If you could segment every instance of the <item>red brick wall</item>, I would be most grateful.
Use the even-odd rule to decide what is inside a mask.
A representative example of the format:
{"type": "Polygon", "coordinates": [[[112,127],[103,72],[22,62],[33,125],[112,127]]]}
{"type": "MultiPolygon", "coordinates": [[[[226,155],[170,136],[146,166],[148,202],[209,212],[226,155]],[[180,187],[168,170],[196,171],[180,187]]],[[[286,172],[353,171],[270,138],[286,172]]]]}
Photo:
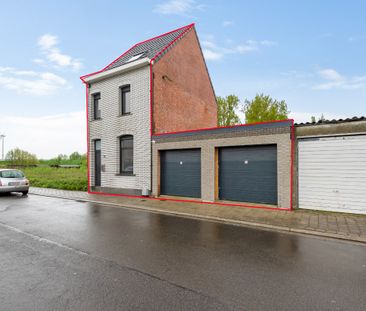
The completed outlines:
{"type": "Polygon", "coordinates": [[[217,109],[214,91],[213,91],[195,30],[191,29],[188,33],[169,50],[153,67],[154,78],[153,85],[153,133],[161,133],[175,131],[187,130],[217,126],[217,109]]]}

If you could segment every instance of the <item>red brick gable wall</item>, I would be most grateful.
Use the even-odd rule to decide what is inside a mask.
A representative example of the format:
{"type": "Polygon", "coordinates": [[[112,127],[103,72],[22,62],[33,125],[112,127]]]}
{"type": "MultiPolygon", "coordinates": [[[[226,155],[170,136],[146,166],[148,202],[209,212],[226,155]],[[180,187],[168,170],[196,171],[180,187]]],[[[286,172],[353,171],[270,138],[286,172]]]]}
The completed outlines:
{"type": "Polygon", "coordinates": [[[217,107],[214,93],[199,44],[195,30],[193,28],[153,66],[153,133],[160,133],[187,130],[217,126],[217,107]]]}

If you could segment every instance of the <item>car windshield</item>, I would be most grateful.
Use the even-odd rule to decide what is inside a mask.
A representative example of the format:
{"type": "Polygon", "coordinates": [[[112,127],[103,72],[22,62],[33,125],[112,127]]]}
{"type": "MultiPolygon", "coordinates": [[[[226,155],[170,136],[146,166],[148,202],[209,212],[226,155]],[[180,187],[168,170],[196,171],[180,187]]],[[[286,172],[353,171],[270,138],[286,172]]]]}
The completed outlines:
{"type": "Polygon", "coordinates": [[[0,171],[0,179],[1,177],[4,178],[23,178],[24,176],[22,172],[17,170],[9,170],[7,171],[0,171]]]}

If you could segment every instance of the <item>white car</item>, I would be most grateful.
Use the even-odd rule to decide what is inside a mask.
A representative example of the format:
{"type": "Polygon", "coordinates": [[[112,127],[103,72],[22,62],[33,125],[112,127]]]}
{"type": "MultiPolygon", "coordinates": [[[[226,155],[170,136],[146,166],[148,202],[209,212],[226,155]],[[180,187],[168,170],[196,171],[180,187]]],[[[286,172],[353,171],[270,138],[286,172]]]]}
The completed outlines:
{"type": "Polygon", "coordinates": [[[0,169],[0,193],[20,192],[24,195],[27,195],[29,190],[29,182],[24,175],[20,170],[10,169],[0,169]]]}

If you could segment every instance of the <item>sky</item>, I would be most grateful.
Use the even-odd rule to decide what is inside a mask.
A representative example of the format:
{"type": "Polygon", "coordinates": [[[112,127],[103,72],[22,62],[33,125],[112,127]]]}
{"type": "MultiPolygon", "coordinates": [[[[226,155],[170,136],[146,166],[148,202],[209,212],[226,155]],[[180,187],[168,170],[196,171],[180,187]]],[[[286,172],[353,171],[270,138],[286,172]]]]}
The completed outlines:
{"type": "Polygon", "coordinates": [[[366,116],[366,1],[317,0],[281,1],[209,1],[205,0],[95,1],[0,0],[2,15],[0,22],[0,133],[5,134],[5,151],[17,147],[36,154],[40,158],[50,158],[75,151],[86,153],[85,87],[79,79],[81,75],[96,71],[107,65],[135,43],[194,22],[206,60],[216,95],[223,96],[234,94],[243,102],[261,92],[279,100],[285,100],[296,122],[309,122],[312,115],[319,117],[323,114],[327,119],[366,116]]]}

